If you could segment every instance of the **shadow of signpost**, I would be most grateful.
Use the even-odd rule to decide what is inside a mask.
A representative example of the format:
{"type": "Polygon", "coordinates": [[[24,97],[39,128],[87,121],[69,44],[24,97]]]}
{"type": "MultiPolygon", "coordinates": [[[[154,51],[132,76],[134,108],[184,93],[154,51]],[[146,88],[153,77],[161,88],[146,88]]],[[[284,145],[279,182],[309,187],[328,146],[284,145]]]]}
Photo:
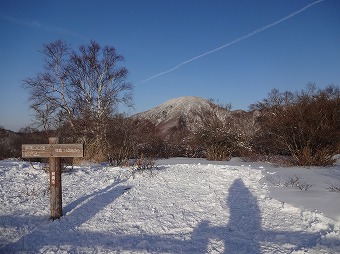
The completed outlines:
{"type": "MultiPolygon", "coordinates": [[[[99,212],[121,195],[127,190],[131,188],[131,186],[118,185],[124,181],[118,180],[105,188],[82,197],[65,206],[64,213],[73,212],[63,217],[59,220],[51,221],[43,226],[23,236],[15,242],[6,245],[0,249],[0,253],[14,253],[18,251],[27,251],[36,253],[45,246],[51,245],[74,244],[77,246],[79,244],[74,240],[80,238],[81,234],[77,233],[75,229],[95,216],[99,212]],[[50,233],[54,232],[54,235],[50,233]]],[[[17,218],[11,218],[16,222],[17,218]]]]}

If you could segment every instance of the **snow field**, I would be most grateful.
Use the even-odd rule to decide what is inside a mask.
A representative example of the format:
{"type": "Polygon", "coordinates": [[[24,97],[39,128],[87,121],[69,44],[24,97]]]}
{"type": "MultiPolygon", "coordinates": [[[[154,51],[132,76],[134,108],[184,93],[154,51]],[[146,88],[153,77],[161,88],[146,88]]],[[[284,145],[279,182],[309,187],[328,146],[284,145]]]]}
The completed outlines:
{"type": "Polygon", "coordinates": [[[62,174],[63,198],[63,217],[59,220],[49,222],[48,174],[40,170],[34,169],[26,162],[14,160],[0,161],[1,206],[0,211],[0,253],[314,253],[340,253],[340,223],[314,211],[310,211],[273,199],[270,192],[271,185],[263,180],[268,165],[253,164],[248,166],[198,163],[185,164],[183,160],[178,164],[160,164],[151,176],[148,172],[130,178],[127,169],[102,165],[89,165],[77,167],[68,173],[62,174]]]}

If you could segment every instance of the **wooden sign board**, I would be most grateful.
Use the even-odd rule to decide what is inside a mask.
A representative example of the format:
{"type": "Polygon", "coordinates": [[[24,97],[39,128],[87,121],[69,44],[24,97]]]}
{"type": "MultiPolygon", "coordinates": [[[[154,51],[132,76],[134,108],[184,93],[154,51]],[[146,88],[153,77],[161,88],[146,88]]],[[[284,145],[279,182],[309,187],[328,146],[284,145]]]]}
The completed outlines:
{"type": "Polygon", "coordinates": [[[22,158],[36,158],[49,157],[50,175],[50,202],[51,218],[52,220],[60,218],[62,215],[62,197],[61,174],[61,157],[83,157],[84,152],[82,144],[59,144],[59,137],[50,137],[49,140],[49,144],[22,144],[22,158]]]}
{"type": "Polygon", "coordinates": [[[25,158],[33,158],[54,157],[83,157],[84,154],[83,149],[83,144],[23,144],[22,147],[22,157],[25,158]]]}

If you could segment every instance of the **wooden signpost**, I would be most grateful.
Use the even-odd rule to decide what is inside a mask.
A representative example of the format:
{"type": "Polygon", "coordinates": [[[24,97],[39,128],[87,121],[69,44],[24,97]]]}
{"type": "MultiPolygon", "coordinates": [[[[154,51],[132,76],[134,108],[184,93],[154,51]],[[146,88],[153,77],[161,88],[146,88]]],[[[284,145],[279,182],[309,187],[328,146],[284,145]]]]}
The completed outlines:
{"type": "Polygon", "coordinates": [[[50,202],[51,220],[58,219],[62,216],[62,198],[61,175],[61,157],[83,157],[83,144],[59,144],[59,139],[56,137],[50,137],[49,140],[49,144],[22,144],[22,158],[38,158],[49,157],[50,188],[50,202]]]}

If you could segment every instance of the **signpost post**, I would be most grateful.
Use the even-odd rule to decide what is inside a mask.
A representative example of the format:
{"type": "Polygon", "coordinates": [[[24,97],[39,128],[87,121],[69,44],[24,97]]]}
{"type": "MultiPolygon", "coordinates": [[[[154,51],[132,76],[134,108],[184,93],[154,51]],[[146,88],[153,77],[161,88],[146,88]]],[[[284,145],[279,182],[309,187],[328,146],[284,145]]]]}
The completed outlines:
{"type": "Polygon", "coordinates": [[[61,174],[61,157],[83,157],[83,144],[59,144],[59,139],[56,137],[50,137],[49,140],[49,144],[22,144],[22,158],[36,158],[49,157],[50,188],[50,202],[51,220],[58,219],[62,216],[62,197],[61,174]]]}

